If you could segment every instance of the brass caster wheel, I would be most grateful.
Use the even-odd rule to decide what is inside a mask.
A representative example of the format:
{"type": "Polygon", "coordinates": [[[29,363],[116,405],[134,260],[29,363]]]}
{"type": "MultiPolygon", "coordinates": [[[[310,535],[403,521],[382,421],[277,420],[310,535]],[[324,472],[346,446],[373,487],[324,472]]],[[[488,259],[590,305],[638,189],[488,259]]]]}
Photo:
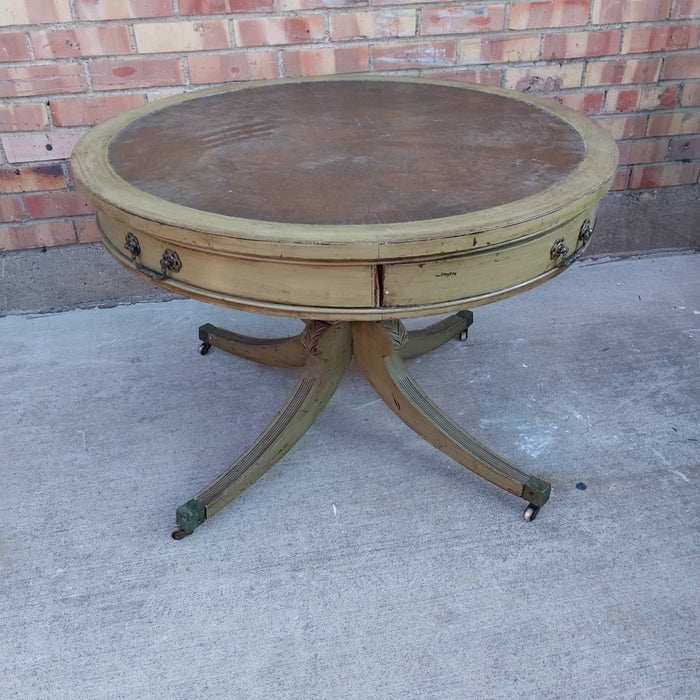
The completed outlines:
{"type": "Polygon", "coordinates": [[[206,342],[202,342],[198,349],[199,354],[203,356],[207,354],[211,348],[211,344],[210,344],[206,342]]]}
{"type": "Polygon", "coordinates": [[[171,535],[174,540],[181,540],[187,536],[187,534],[184,529],[183,529],[179,527],[175,527],[172,532],[171,535]]]}
{"type": "Polygon", "coordinates": [[[524,518],[526,522],[532,522],[536,517],[539,512],[540,508],[530,503],[525,510],[524,514],[524,518]]]}

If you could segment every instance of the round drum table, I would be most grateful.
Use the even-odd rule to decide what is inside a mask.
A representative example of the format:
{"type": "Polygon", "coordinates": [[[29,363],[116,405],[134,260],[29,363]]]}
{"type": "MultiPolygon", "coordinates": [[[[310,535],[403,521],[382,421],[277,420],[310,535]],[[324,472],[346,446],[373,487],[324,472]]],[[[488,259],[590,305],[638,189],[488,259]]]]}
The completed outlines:
{"type": "Polygon", "coordinates": [[[461,464],[527,502],[526,519],[531,520],[550,495],[549,484],[518,469],[475,440],[435,405],[410,377],[403,360],[427,352],[454,337],[465,337],[472,318],[470,307],[514,295],[555,276],[578,258],[592,234],[598,202],[610,185],[618,159],[614,140],[591,120],[552,102],[509,91],[459,83],[384,77],[336,77],[228,85],[185,94],[124,113],[91,130],[75,147],[72,164],[78,186],[96,208],[99,231],[108,250],[125,266],[161,286],[190,297],[238,309],[304,319],[306,329],[295,338],[255,339],[207,324],[199,328],[202,355],[213,346],[264,364],[303,368],[295,388],[272,422],[233,464],[176,511],[175,539],[186,536],[245,489],[289,450],[314,421],[336,389],[352,357],[385,403],[417,433],[461,464]],[[400,319],[455,312],[421,331],[407,331],[400,319]]]}

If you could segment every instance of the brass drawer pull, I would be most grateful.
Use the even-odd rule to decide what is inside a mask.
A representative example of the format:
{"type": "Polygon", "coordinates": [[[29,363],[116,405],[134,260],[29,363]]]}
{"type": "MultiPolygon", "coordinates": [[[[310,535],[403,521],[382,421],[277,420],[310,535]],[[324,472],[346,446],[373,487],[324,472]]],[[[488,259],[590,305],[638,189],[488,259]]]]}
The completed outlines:
{"type": "Polygon", "coordinates": [[[179,272],[182,267],[182,263],[177,253],[171,249],[165,249],[160,262],[161,270],[164,278],[166,275],[166,271],[169,270],[175,272],[179,272]]]}
{"type": "Polygon", "coordinates": [[[560,237],[556,239],[550,250],[550,260],[556,260],[560,257],[563,257],[559,266],[562,267],[568,267],[580,258],[585,248],[585,245],[580,246],[579,248],[575,249],[573,253],[569,256],[569,248],[565,244],[564,239],[560,237]]]}
{"type": "Polygon", "coordinates": [[[131,258],[132,262],[135,262],[135,258],[139,256],[141,252],[139,241],[133,233],[129,232],[126,234],[124,248],[131,254],[131,258]]]}
{"type": "Polygon", "coordinates": [[[564,238],[559,236],[555,241],[550,250],[550,260],[556,260],[560,257],[563,257],[565,259],[569,252],[569,248],[565,244],[564,238]]]}
{"type": "Polygon", "coordinates": [[[155,280],[161,281],[166,279],[168,270],[174,272],[179,272],[182,267],[182,263],[177,253],[171,249],[165,249],[160,261],[161,272],[150,269],[135,260],[141,253],[140,243],[137,238],[131,231],[126,234],[124,247],[130,254],[130,258],[137,271],[145,274],[155,280]]]}
{"type": "Polygon", "coordinates": [[[567,267],[574,263],[583,253],[587,244],[589,241],[593,231],[590,220],[586,219],[582,225],[579,233],[578,240],[582,244],[569,256],[569,249],[566,245],[563,236],[556,239],[550,250],[550,260],[556,260],[562,256],[561,267],[567,267]]]}
{"type": "Polygon", "coordinates": [[[579,237],[579,241],[581,241],[584,246],[588,243],[593,232],[593,228],[589,219],[586,219],[583,223],[580,230],[579,237]]]}

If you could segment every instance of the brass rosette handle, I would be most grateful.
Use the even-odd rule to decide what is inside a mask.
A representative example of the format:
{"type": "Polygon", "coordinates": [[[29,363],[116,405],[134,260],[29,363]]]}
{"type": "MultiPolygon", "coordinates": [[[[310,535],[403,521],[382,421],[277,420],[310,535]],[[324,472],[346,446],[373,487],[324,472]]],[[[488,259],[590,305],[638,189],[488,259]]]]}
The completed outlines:
{"type": "Polygon", "coordinates": [[[127,232],[125,239],[124,248],[129,252],[131,261],[137,270],[155,280],[161,281],[166,279],[168,271],[175,272],[179,272],[182,267],[182,263],[176,251],[168,248],[164,250],[163,254],[160,261],[160,273],[141,264],[137,260],[141,253],[141,248],[138,239],[132,232],[127,232]]]}
{"type": "Polygon", "coordinates": [[[578,238],[580,244],[570,256],[569,249],[565,242],[564,238],[560,237],[555,240],[550,250],[550,259],[555,261],[562,257],[561,267],[568,267],[581,257],[591,237],[593,230],[590,220],[586,219],[581,226],[578,238]]]}

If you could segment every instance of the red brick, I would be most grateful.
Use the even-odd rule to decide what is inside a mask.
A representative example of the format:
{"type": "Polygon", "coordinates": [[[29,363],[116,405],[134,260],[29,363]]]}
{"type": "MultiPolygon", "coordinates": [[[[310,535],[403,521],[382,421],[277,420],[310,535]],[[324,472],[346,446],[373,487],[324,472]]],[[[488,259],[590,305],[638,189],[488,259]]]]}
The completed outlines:
{"type": "Polygon", "coordinates": [[[74,130],[54,132],[39,132],[3,135],[1,139],[9,163],[22,163],[34,161],[59,160],[69,158],[75,144],[85,130],[74,129],[74,130]]]}
{"type": "Polygon", "coordinates": [[[630,176],[631,176],[631,168],[625,167],[621,167],[617,169],[611,188],[611,190],[616,191],[624,190],[628,189],[630,176]]]}
{"type": "MultiPolygon", "coordinates": [[[[279,11],[294,11],[320,9],[328,9],[329,4],[329,0],[277,0],[277,7],[279,11]]],[[[369,0],[333,0],[332,7],[336,9],[365,7],[369,5],[369,0]]],[[[374,0],[373,5],[385,5],[389,4],[396,5],[402,4],[403,0],[398,0],[387,2],[378,2],[374,0]]],[[[443,0],[435,0],[436,2],[443,0]]]]}
{"type": "Polygon", "coordinates": [[[72,20],[69,0],[13,0],[5,1],[0,6],[0,26],[48,24],[58,22],[68,22],[72,20]]]}
{"type": "Polygon", "coordinates": [[[557,95],[549,96],[549,98],[569,108],[586,115],[595,115],[602,113],[603,104],[605,95],[601,92],[567,92],[557,95]]]}
{"type": "Polygon", "coordinates": [[[617,142],[617,145],[619,157],[619,165],[621,166],[630,165],[630,153],[632,144],[637,143],[637,141],[624,141],[620,142],[617,142]]]}
{"type": "Polygon", "coordinates": [[[591,17],[594,24],[614,24],[632,22],[660,21],[668,18],[672,0],[594,0],[591,17]]]}
{"type": "Polygon", "coordinates": [[[532,61],[539,59],[540,45],[540,35],[519,35],[506,37],[487,37],[472,39],[464,39],[460,41],[460,63],[464,64],[475,63],[490,63],[532,61]]]}
{"type": "Polygon", "coordinates": [[[630,164],[640,164],[660,162],[666,159],[668,152],[668,138],[661,139],[641,139],[629,142],[629,148],[625,160],[621,159],[621,163],[630,164]]]}
{"type": "Polygon", "coordinates": [[[242,47],[307,43],[323,39],[324,35],[324,25],[322,15],[297,15],[288,17],[274,17],[234,20],[234,32],[236,45],[242,47]]]}
{"type": "Polygon", "coordinates": [[[669,143],[669,157],[673,160],[682,161],[700,159],[700,135],[681,137],[671,139],[669,143]]]}
{"type": "Polygon", "coordinates": [[[289,77],[295,77],[311,75],[337,74],[361,72],[369,71],[369,48],[365,46],[348,46],[347,47],[289,50],[283,51],[283,60],[284,76],[289,77]]]}
{"type": "MultiPolygon", "coordinates": [[[[77,17],[81,20],[93,21],[172,16],[173,12],[173,4],[171,0],[74,0],[77,17]]],[[[182,8],[183,0],[181,0],[180,4],[182,8]]]]}
{"type": "Polygon", "coordinates": [[[91,243],[98,242],[101,240],[97,226],[96,221],[94,217],[74,219],[75,229],[79,243],[91,243]]]}
{"type": "Polygon", "coordinates": [[[670,55],[665,57],[661,77],[663,80],[676,79],[690,79],[700,77],[700,53],[694,52],[690,54],[670,55]]]}
{"type": "Polygon", "coordinates": [[[48,126],[48,119],[45,104],[35,102],[33,103],[18,103],[0,104],[0,132],[23,131],[41,130],[48,126]]]}
{"type": "Polygon", "coordinates": [[[461,69],[459,70],[442,70],[427,72],[423,72],[423,75],[428,76],[432,78],[446,80],[453,80],[497,87],[501,85],[501,71],[498,69],[461,69]]]}
{"type": "Polygon", "coordinates": [[[626,89],[612,89],[607,91],[605,111],[620,113],[637,111],[640,97],[640,91],[636,88],[628,88],[626,89]]]}
{"type": "Polygon", "coordinates": [[[415,35],[416,15],[415,10],[389,10],[381,12],[360,12],[333,14],[329,18],[329,34],[331,41],[340,41],[369,38],[407,37],[415,35]]]}
{"type": "MultiPolygon", "coordinates": [[[[399,5],[412,4],[417,4],[415,0],[372,0],[372,5],[375,6],[399,5]]],[[[445,4],[445,0],[424,0],[419,4],[426,4],[430,3],[439,4],[445,4]]],[[[326,0],[326,4],[329,2],[326,0]]]]}
{"type": "Polygon", "coordinates": [[[585,85],[594,86],[609,84],[654,83],[658,80],[662,58],[645,58],[637,59],[602,61],[592,61],[588,63],[586,70],[585,85]]]}
{"type": "Polygon", "coordinates": [[[0,250],[22,250],[30,248],[56,246],[76,243],[76,237],[73,225],[68,221],[55,221],[20,225],[6,226],[0,228],[0,250]]]}
{"type": "Polygon", "coordinates": [[[601,30],[593,32],[585,32],[563,33],[545,35],[543,41],[542,59],[547,60],[554,60],[572,58],[582,58],[596,56],[613,55],[618,53],[621,34],[619,29],[601,30]]]}
{"type": "Polygon", "coordinates": [[[631,145],[638,142],[634,141],[624,141],[622,142],[617,142],[617,145],[619,157],[619,166],[630,166],[630,155],[631,145]]]}
{"type": "Polygon", "coordinates": [[[679,91],[679,86],[670,86],[646,85],[641,88],[640,92],[639,109],[642,110],[669,109],[673,109],[677,106],[679,91]]]}
{"type": "Polygon", "coordinates": [[[204,21],[185,21],[133,24],[133,31],[139,53],[155,53],[184,52],[215,49],[226,49],[230,47],[230,40],[227,21],[223,20],[208,20],[204,21]]]}
{"type": "Polygon", "coordinates": [[[555,2],[541,0],[536,2],[523,2],[511,3],[510,9],[509,28],[514,30],[538,28],[575,26],[587,24],[590,10],[590,0],[559,0],[555,2]]]}
{"type": "Polygon", "coordinates": [[[434,41],[427,43],[377,44],[374,49],[374,70],[388,70],[424,68],[453,65],[456,57],[456,45],[455,41],[434,41]]]}
{"type": "Polygon", "coordinates": [[[681,107],[700,107],[700,83],[686,83],[682,86],[682,90],[680,102],[681,107]]]}
{"type": "Polygon", "coordinates": [[[65,93],[82,92],[86,91],[88,87],[82,65],[75,63],[56,63],[49,65],[41,65],[0,67],[0,97],[12,97],[37,95],[42,96],[65,93]]]}
{"type": "Polygon", "coordinates": [[[252,52],[244,54],[233,54],[193,55],[189,57],[189,73],[192,84],[206,84],[228,82],[228,81],[269,79],[278,77],[278,65],[276,53],[271,51],[265,52],[252,52]]]}
{"type": "Polygon", "coordinates": [[[21,61],[25,61],[30,60],[30,54],[25,33],[21,32],[5,32],[0,34],[0,62],[21,61]]]}
{"type": "Polygon", "coordinates": [[[636,139],[644,137],[647,124],[647,116],[638,116],[610,117],[596,118],[597,123],[611,133],[616,140],[629,139],[636,139]]]}
{"type": "Polygon", "coordinates": [[[0,223],[20,222],[24,217],[21,207],[20,197],[15,196],[0,196],[0,223]]]}
{"type": "Polygon", "coordinates": [[[504,87],[515,89],[521,92],[549,92],[563,89],[580,87],[581,84],[584,62],[571,62],[567,63],[524,67],[517,66],[506,68],[504,87]]]}
{"type": "Polygon", "coordinates": [[[421,23],[420,34],[425,35],[468,34],[479,32],[503,30],[505,21],[505,9],[503,4],[495,5],[461,6],[452,7],[424,8],[421,13],[421,23]]]}
{"type": "Polygon", "coordinates": [[[66,188],[66,180],[60,163],[56,162],[38,166],[4,167],[0,168],[0,192],[7,193],[16,193],[66,188]]]}
{"type": "Polygon", "coordinates": [[[633,189],[654,188],[658,187],[682,185],[691,185],[697,183],[700,170],[700,163],[687,163],[680,164],[672,163],[670,164],[646,165],[633,167],[629,187],[633,189]]]}
{"type": "Polygon", "coordinates": [[[125,95],[95,96],[53,99],[50,103],[50,108],[54,124],[60,127],[92,125],[97,124],[114,115],[143,104],[142,96],[135,94],[123,94],[125,95]]]}
{"type": "Polygon", "coordinates": [[[631,145],[635,141],[625,141],[619,142],[617,144],[619,156],[619,165],[628,165],[630,161],[629,154],[631,149],[631,145]]]}
{"type": "Polygon", "coordinates": [[[36,57],[42,59],[127,54],[131,52],[130,40],[126,26],[112,25],[78,27],[70,29],[44,29],[31,32],[30,34],[36,57]]]}
{"type": "Polygon", "coordinates": [[[24,194],[23,198],[24,206],[28,216],[33,219],[60,218],[94,213],[94,209],[83,197],[79,192],[61,190],[45,193],[24,194]]]}
{"type": "Polygon", "coordinates": [[[700,112],[694,111],[683,112],[652,115],[651,114],[647,128],[647,135],[652,137],[657,136],[684,134],[691,134],[700,132],[700,112]]]}
{"type": "Polygon", "coordinates": [[[184,85],[185,78],[181,58],[140,58],[115,61],[106,60],[90,62],[89,68],[94,90],[107,90],[180,85],[184,85]]]}
{"type": "Polygon", "coordinates": [[[670,15],[672,19],[700,19],[700,0],[676,0],[670,15]]]}
{"type": "Polygon", "coordinates": [[[622,54],[632,53],[690,49],[694,47],[698,39],[698,25],[673,25],[671,26],[653,26],[631,27],[625,29],[622,47],[622,54]]]}
{"type": "Polygon", "coordinates": [[[179,6],[181,15],[232,14],[254,12],[270,12],[273,8],[273,0],[180,0],[179,6]]]}

